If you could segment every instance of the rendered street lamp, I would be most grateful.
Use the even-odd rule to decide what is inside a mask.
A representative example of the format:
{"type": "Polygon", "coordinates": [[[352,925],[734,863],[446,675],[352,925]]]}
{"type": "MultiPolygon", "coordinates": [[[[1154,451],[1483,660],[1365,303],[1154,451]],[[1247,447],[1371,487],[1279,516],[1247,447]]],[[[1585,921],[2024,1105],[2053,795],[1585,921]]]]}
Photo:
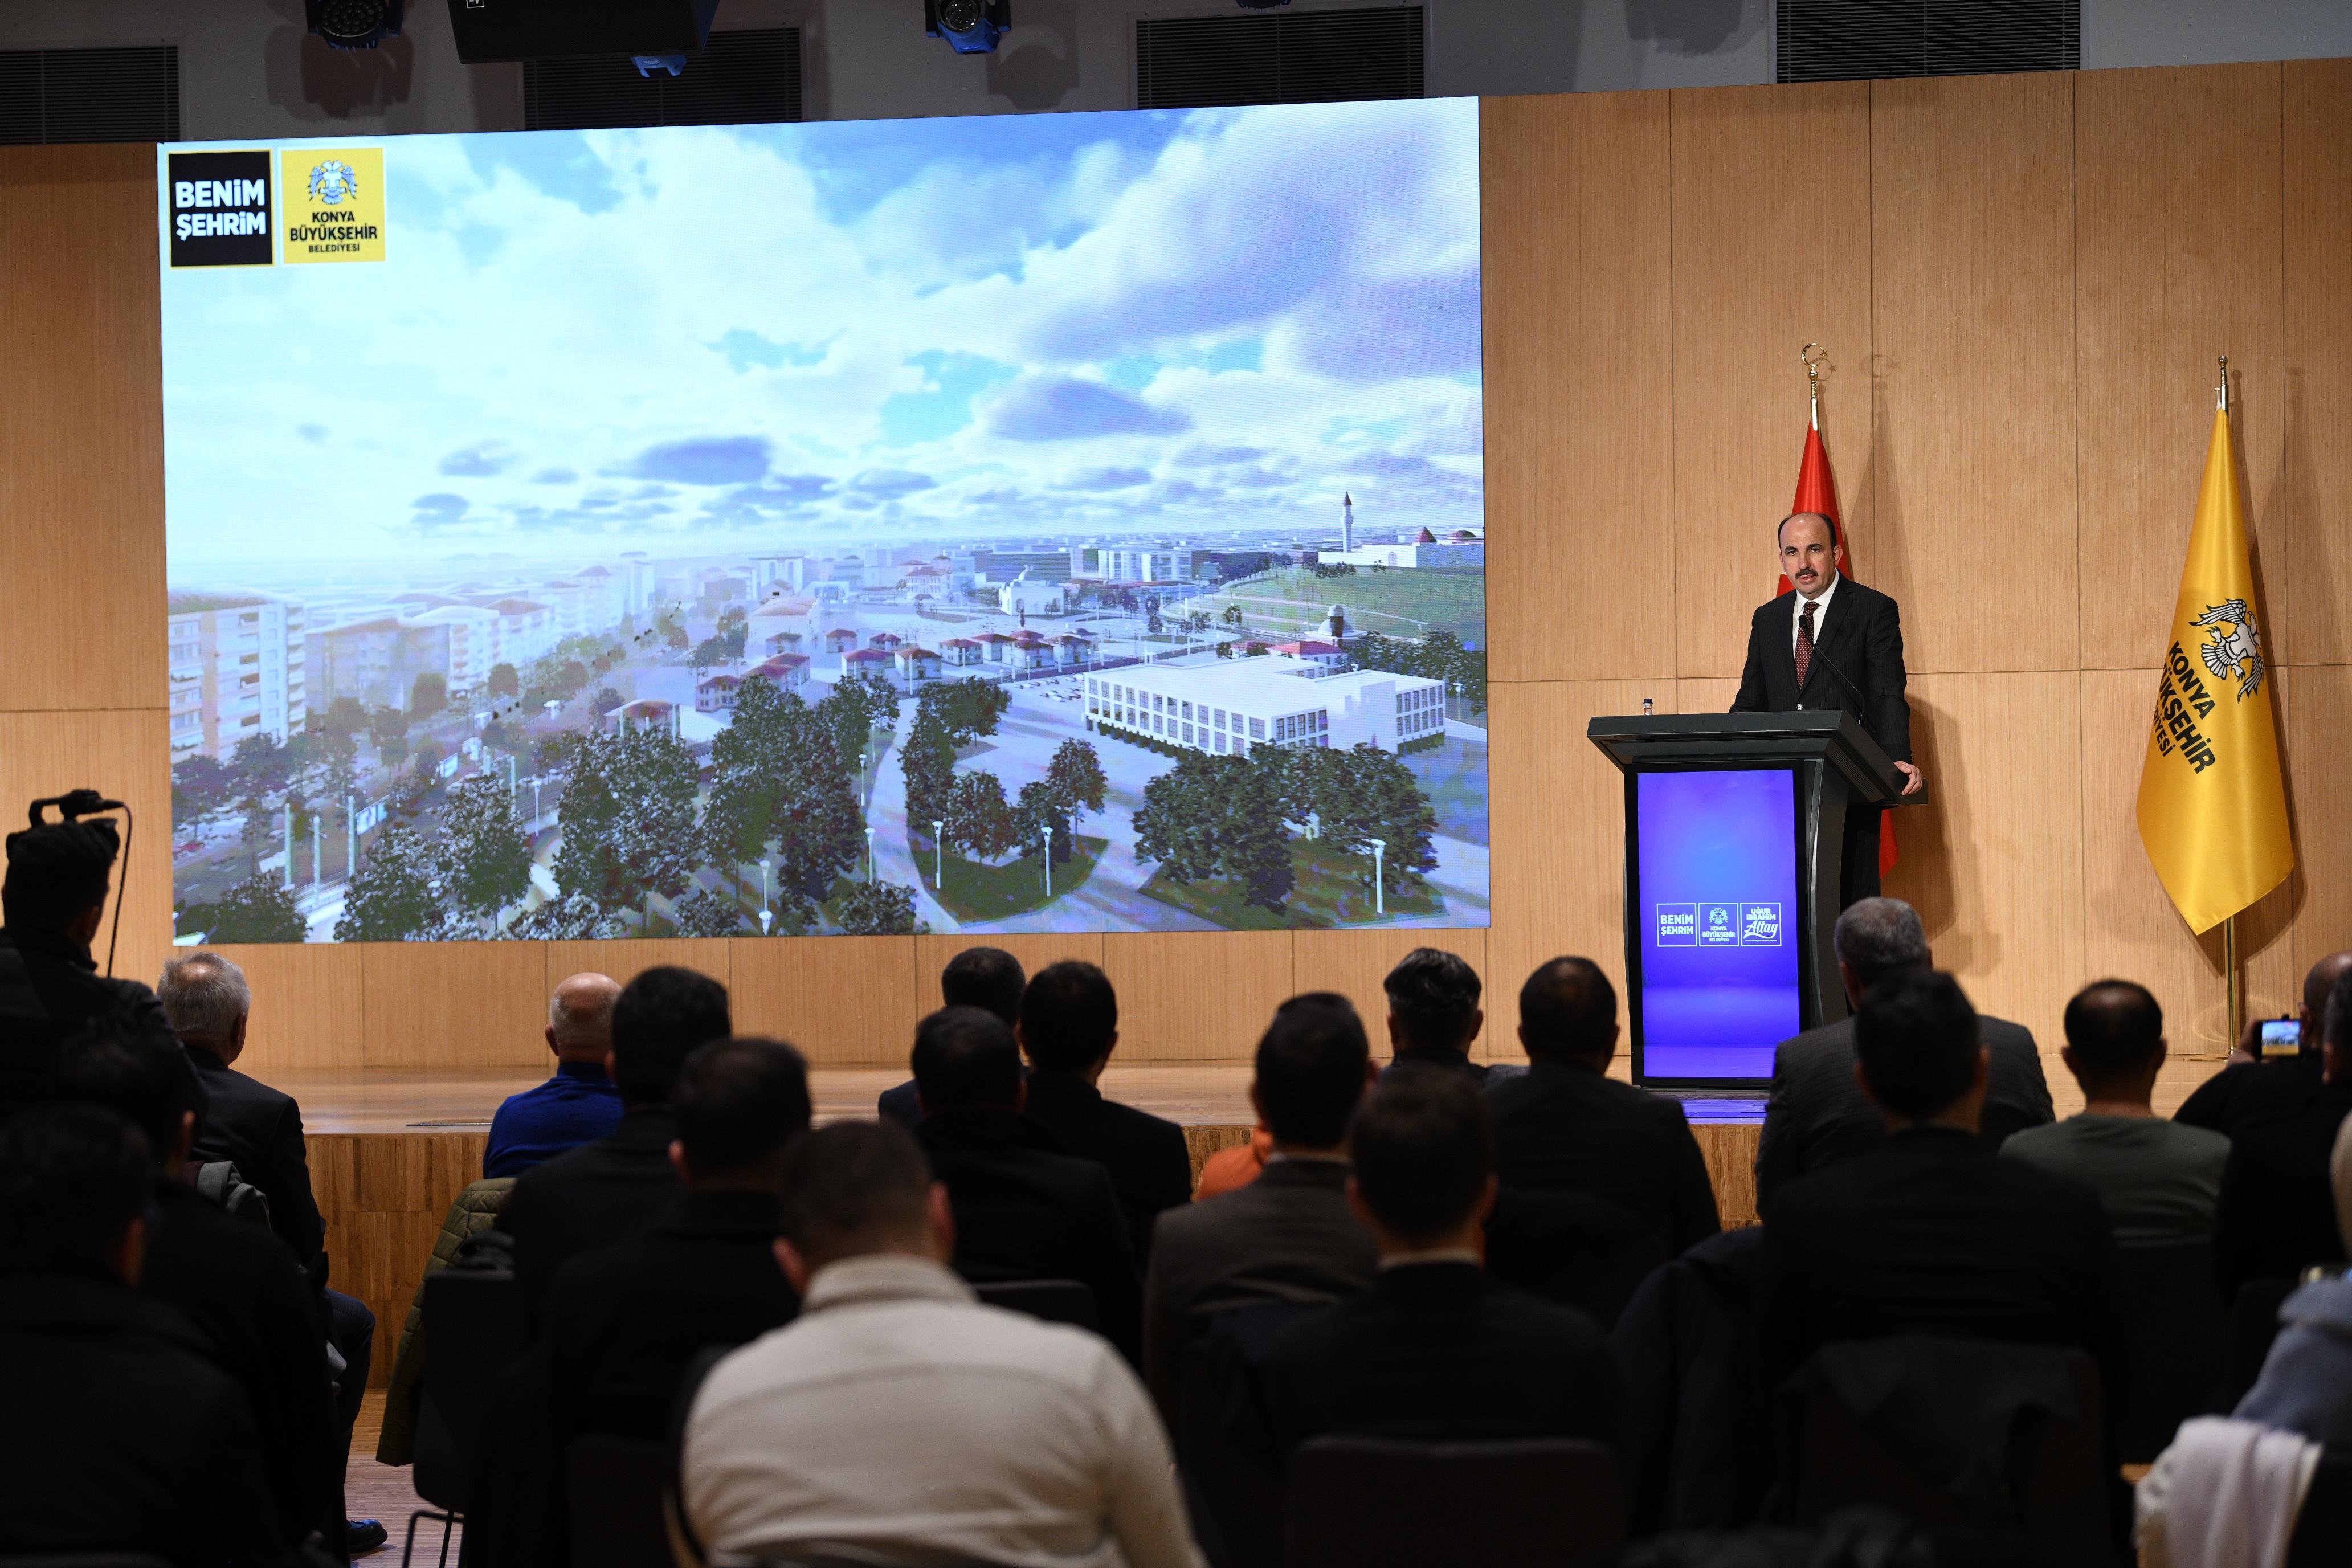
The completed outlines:
{"type": "Polygon", "coordinates": [[[290,891],[295,885],[293,854],[294,841],[292,812],[290,799],[282,806],[284,827],[283,846],[284,849],[283,887],[290,891]]]}
{"type": "Polygon", "coordinates": [[[763,857],[760,862],[762,873],[761,916],[764,929],[770,911],[770,886],[771,858],[763,857]]]}
{"type": "Polygon", "coordinates": [[[759,912],[759,917],[761,931],[763,936],[771,934],[771,927],[773,917],[772,911],[763,907],[759,912]]]}
{"type": "Polygon", "coordinates": [[[1368,840],[1373,853],[1375,861],[1375,911],[1377,916],[1384,916],[1384,890],[1381,866],[1386,845],[1384,839],[1374,837],[1368,840]]]}
{"type": "Polygon", "coordinates": [[[944,843],[943,837],[944,820],[935,820],[932,824],[934,830],[935,858],[935,891],[943,889],[943,872],[944,843]]]}
{"type": "Polygon", "coordinates": [[[313,886],[314,894],[322,889],[323,875],[322,829],[322,814],[314,813],[311,819],[312,833],[313,886]]]}
{"type": "Polygon", "coordinates": [[[1053,837],[1053,826],[1048,823],[1041,831],[1041,858],[1044,864],[1045,888],[1045,897],[1049,901],[1053,896],[1051,878],[1051,847],[1053,837]]]}
{"type": "Polygon", "coordinates": [[[876,880],[875,848],[875,828],[868,826],[864,829],[866,842],[868,860],[868,880],[870,884],[876,880]]]}

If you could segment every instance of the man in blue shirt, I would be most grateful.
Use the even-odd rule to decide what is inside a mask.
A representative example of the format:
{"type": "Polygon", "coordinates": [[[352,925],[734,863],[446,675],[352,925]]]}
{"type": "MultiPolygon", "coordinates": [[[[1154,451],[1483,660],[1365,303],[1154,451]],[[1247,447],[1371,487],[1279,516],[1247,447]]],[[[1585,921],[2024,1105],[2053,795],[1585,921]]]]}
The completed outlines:
{"type": "Polygon", "coordinates": [[[546,1082],[506,1100],[494,1116],[485,1152],[485,1178],[514,1177],[549,1159],[610,1133],[622,1117],[622,1103],[607,1071],[613,1008],[622,987],[606,974],[589,972],[573,974],[557,985],[551,1000],[546,1040],[558,1061],[557,1074],[546,1082]]]}

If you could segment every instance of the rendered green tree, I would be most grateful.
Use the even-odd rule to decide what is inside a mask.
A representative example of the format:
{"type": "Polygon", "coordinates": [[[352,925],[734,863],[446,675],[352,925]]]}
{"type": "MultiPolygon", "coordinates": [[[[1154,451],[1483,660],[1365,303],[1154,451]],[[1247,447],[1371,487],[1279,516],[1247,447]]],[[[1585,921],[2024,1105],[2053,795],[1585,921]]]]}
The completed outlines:
{"type": "Polygon", "coordinates": [[[333,930],[337,942],[402,941],[425,940],[438,935],[443,908],[432,879],[432,860],[419,834],[412,827],[397,824],[383,829],[363,857],[347,892],[343,912],[333,930]]]}
{"type": "Polygon", "coordinates": [[[451,910],[482,922],[484,935],[496,935],[496,918],[505,908],[526,898],[530,887],[531,850],[502,778],[479,773],[452,787],[443,815],[445,889],[451,910]]]}
{"type": "Polygon", "coordinates": [[[691,937],[724,937],[740,933],[742,922],[741,912],[734,901],[713,890],[698,888],[689,891],[673,906],[677,934],[691,937]]]}
{"type": "Polygon", "coordinates": [[[300,942],[307,939],[309,924],[299,910],[294,894],[275,873],[257,873],[230,889],[212,909],[211,922],[205,940],[216,943],[300,942]]]}
{"type": "Polygon", "coordinates": [[[992,861],[1017,846],[1023,831],[1013,810],[1007,803],[1000,779],[989,771],[975,769],[958,775],[945,816],[947,841],[976,860],[992,861]]]}
{"type": "Polygon", "coordinates": [[[903,885],[889,882],[853,883],[836,904],[836,919],[845,933],[865,935],[918,934],[926,928],[916,920],[913,890],[903,885]]]}

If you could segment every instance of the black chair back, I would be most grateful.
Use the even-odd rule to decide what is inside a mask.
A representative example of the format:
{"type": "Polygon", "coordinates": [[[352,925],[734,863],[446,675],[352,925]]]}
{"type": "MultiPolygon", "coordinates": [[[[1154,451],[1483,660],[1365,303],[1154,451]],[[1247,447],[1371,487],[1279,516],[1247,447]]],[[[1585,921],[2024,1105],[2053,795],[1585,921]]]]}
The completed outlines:
{"type": "Polygon", "coordinates": [[[1177,1403],[1171,1439],[1195,1537],[1213,1568],[1278,1568],[1282,1561],[1282,1489],[1267,1463],[1237,1449],[1224,1433],[1227,1391],[1221,1386],[1208,1359],[1197,1352],[1180,1355],[1177,1403]]]}
{"type": "Polygon", "coordinates": [[[2206,1412],[2223,1380],[2229,1315],[2213,1279],[2210,1242],[2204,1237],[2122,1245],[2116,1251],[2116,1285],[2122,1313],[2122,1384],[2113,1403],[2118,1462],[2128,1464],[2152,1464],[2185,1419],[2206,1412]]]}
{"type": "Polygon", "coordinates": [[[494,1378],[525,1349],[520,1295],[510,1270],[443,1268],[427,1277],[423,1287],[423,1321],[430,1334],[411,1482],[421,1498],[446,1511],[462,1514],[483,1401],[494,1378]]]}
{"type": "Polygon", "coordinates": [[[2289,1542],[2284,1568],[2341,1568],[2352,1560],[2352,1450],[2335,1448],[2325,1453],[2312,1479],[2289,1542]]]}
{"type": "Polygon", "coordinates": [[[567,1453],[567,1471],[572,1568],[669,1568],[672,1559],[664,1511],[666,1489],[670,1483],[671,1468],[667,1446],[660,1443],[592,1435],[573,1439],[567,1453]]]}
{"type": "Polygon", "coordinates": [[[1621,1205],[1583,1193],[1506,1188],[1488,1223],[1486,1265],[1494,1278],[1591,1313],[1605,1331],[1612,1329],[1639,1285],[1668,1258],[1664,1242],[1636,1215],[1621,1205]]]}
{"type": "Polygon", "coordinates": [[[1475,1563],[1481,1568],[1577,1568],[1611,1560],[1626,1543],[1626,1505],[1615,1456],[1604,1446],[1581,1439],[1414,1443],[1328,1436],[1302,1444],[1289,1458],[1284,1515],[1285,1568],[1421,1568],[1433,1563],[1475,1563]]]}
{"type": "Polygon", "coordinates": [[[972,1288],[983,1304],[1028,1315],[1045,1321],[1070,1325],[1094,1331],[1097,1328],[1096,1304],[1091,1288],[1080,1282],[1064,1279],[978,1282],[972,1288]]]}
{"type": "Polygon", "coordinates": [[[2218,1407],[2224,1414],[2233,1410],[2257,1380],[2264,1360],[2279,1331],[2278,1310],[2295,1287],[2292,1279],[2266,1279],[2248,1281],[2241,1287],[2229,1310],[2222,1394],[2218,1407]]]}

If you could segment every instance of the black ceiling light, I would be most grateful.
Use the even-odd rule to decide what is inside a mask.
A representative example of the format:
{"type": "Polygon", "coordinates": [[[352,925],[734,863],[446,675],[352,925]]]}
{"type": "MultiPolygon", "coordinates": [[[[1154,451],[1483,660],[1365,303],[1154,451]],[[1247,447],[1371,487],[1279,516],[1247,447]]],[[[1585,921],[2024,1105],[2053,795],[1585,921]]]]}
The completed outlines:
{"type": "Polygon", "coordinates": [[[400,35],[404,0],[305,0],[306,28],[334,48],[375,49],[384,39],[400,35]]]}
{"type": "Polygon", "coordinates": [[[958,53],[992,53],[1003,33],[1011,28],[1010,0],[925,0],[925,28],[927,35],[944,38],[958,53]]]}

